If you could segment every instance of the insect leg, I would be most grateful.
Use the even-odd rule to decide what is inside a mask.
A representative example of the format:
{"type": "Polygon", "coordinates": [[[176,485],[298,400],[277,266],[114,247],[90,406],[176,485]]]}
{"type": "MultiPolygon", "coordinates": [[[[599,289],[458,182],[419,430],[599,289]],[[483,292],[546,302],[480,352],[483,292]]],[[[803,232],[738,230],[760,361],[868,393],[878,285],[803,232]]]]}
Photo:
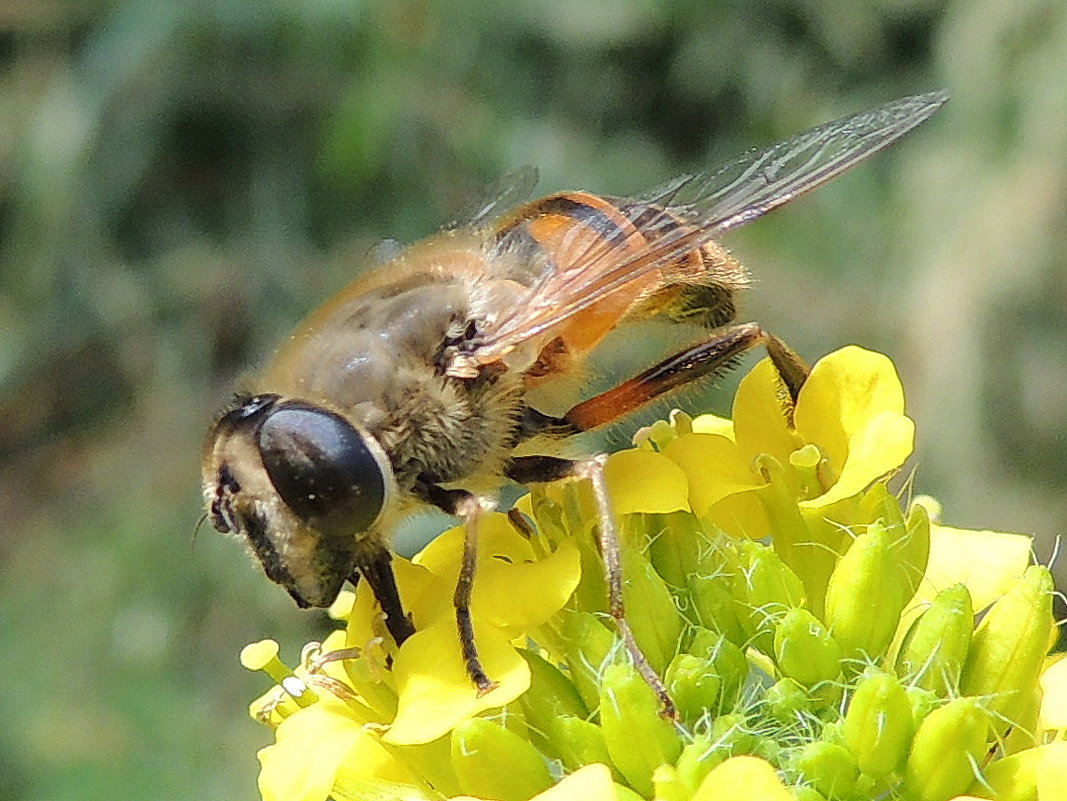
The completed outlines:
{"type": "Polygon", "coordinates": [[[663,716],[677,718],[676,707],[663,682],[641,650],[626,619],[623,595],[623,580],[619,540],[603,471],[605,457],[601,456],[577,461],[548,456],[525,456],[512,459],[505,471],[508,476],[519,483],[535,483],[553,481],[568,477],[586,478],[591,482],[598,513],[598,537],[608,590],[608,607],[618,632],[640,675],[660,700],[663,716]]]}
{"type": "Polygon", "coordinates": [[[809,371],[805,363],[783,341],[766,331],[758,323],[746,323],[731,326],[718,332],[710,339],[692,346],[666,359],[616,387],[576,405],[560,418],[554,419],[557,427],[562,424],[575,432],[588,430],[610,423],[662,395],[699,378],[716,375],[728,370],[742,353],[758,345],[765,347],[780,375],[794,405],[809,371]]]}
{"type": "Polygon", "coordinates": [[[357,567],[358,572],[353,575],[353,584],[360,574],[366,579],[381,607],[385,616],[386,627],[399,647],[414,631],[414,627],[410,619],[405,613],[400,599],[391,565],[391,555],[387,549],[376,549],[368,553],[359,555],[357,567]]]}
{"type": "Polygon", "coordinates": [[[464,490],[449,490],[428,482],[420,482],[415,491],[425,500],[449,514],[458,516],[463,523],[465,536],[462,562],[454,596],[454,603],[461,650],[468,675],[477,688],[480,697],[497,688],[498,683],[490,679],[482,666],[475,642],[473,625],[470,613],[470,603],[476,564],[478,528],[481,515],[491,508],[491,502],[464,490]]]}

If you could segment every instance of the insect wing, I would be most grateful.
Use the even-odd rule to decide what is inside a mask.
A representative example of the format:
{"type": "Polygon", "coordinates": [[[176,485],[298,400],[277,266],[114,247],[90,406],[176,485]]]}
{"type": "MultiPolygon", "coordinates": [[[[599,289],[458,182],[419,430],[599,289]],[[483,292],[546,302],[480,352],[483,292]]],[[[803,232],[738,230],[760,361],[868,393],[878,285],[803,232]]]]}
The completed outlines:
{"type": "Polygon", "coordinates": [[[634,228],[591,240],[588,235],[573,237],[574,247],[569,253],[565,242],[556,257],[568,269],[545,274],[480,337],[466,357],[475,364],[494,363],[523,342],[542,333],[656,270],[666,267],[687,252],[818,187],[867,158],[883,150],[933,115],[949,99],[945,91],[905,97],[877,108],[826,123],[765,149],[750,151],[714,170],[675,179],[630,205],[627,217],[634,228]],[[637,231],[647,243],[636,251],[622,247],[637,231]]]}
{"type": "Polygon", "coordinates": [[[510,211],[528,199],[538,181],[538,172],[535,166],[525,165],[501,176],[482,190],[477,198],[464,213],[459,216],[457,222],[446,227],[453,228],[464,226],[475,228],[483,227],[499,216],[510,211]]]}

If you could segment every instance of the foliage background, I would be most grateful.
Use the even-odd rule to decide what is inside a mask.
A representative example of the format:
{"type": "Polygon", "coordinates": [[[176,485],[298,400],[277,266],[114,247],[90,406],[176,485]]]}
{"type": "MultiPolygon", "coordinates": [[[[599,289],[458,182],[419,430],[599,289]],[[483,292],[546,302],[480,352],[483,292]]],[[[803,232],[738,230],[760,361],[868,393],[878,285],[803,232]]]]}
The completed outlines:
{"type": "MultiPolygon", "coordinates": [[[[0,695],[0,799],[254,798],[255,749],[269,737],[242,714],[262,683],[236,664],[244,642],[271,634],[292,645],[323,631],[322,617],[297,612],[283,592],[267,584],[236,545],[206,530],[191,544],[199,511],[198,454],[202,432],[241,368],[254,363],[301,315],[345,283],[378,237],[412,241],[451,217],[486,179],[526,162],[542,167],[542,188],[629,193],[839,115],[944,85],[954,93],[950,106],[906,143],[801,202],[729,237],[728,244],[757,274],[743,316],[763,321],[811,359],[850,341],[886,351],[901,368],[919,430],[916,488],[942,498],[949,523],[1038,533],[1046,556],[1065,519],[1067,237],[1067,5],[1051,0],[901,0],[848,4],[825,0],[709,1],[425,0],[0,0],[0,652],[5,656],[0,695]]],[[[726,408],[731,381],[708,399],[682,398],[687,409],[726,408]]],[[[626,364],[604,364],[603,373],[644,366],[632,352],[626,364]]]]}

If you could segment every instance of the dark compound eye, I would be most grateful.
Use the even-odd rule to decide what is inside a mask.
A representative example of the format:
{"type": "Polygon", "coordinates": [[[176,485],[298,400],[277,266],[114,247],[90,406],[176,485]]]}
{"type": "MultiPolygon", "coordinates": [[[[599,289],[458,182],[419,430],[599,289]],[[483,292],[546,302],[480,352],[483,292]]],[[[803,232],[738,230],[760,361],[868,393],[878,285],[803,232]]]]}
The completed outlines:
{"type": "Polygon", "coordinates": [[[386,502],[387,482],[384,471],[389,468],[381,464],[376,453],[361,434],[340,416],[309,404],[289,403],[272,409],[259,427],[258,444],[264,466],[275,488],[286,505],[302,520],[326,537],[343,537],[367,530],[380,514],[386,502]]]}

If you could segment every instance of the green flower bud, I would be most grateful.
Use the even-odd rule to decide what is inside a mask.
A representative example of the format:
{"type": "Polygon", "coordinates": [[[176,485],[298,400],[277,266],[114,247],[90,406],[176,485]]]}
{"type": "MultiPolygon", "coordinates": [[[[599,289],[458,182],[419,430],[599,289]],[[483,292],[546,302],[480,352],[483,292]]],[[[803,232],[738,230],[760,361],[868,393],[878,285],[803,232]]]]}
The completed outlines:
{"type": "Polygon", "coordinates": [[[774,631],[774,657],[782,673],[809,687],[820,682],[835,680],[841,671],[840,659],[841,653],[840,648],[822,623],[808,610],[799,607],[789,610],[779,622],[774,631]]]}
{"type": "Polygon", "coordinates": [[[732,591],[738,607],[738,620],[753,646],[768,655],[773,654],[773,630],[776,621],[790,609],[803,605],[805,594],[802,582],[770,547],[751,541],[742,541],[737,546],[739,562],[732,580],[732,591]]]}
{"type": "Polygon", "coordinates": [[[587,708],[595,708],[599,700],[599,679],[601,671],[619,645],[618,638],[595,614],[589,612],[565,611],[563,627],[564,650],[573,681],[587,708]]]}
{"type": "Polygon", "coordinates": [[[909,684],[905,689],[909,699],[914,723],[917,727],[929,713],[940,706],[941,699],[935,692],[909,684]]]}
{"type": "Polygon", "coordinates": [[[947,697],[959,687],[960,674],[970,646],[974,624],[974,617],[970,593],[965,585],[959,584],[939,593],[930,606],[911,626],[901,646],[896,665],[901,675],[908,677],[912,685],[933,691],[941,697],[947,697]]]}
{"type": "Polygon", "coordinates": [[[930,540],[930,522],[924,507],[912,505],[906,520],[902,513],[899,500],[891,494],[884,483],[877,483],[866,493],[861,504],[862,512],[860,519],[878,522],[889,534],[896,557],[906,568],[895,575],[902,583],[902,593],[909,599],[914,595],[925,572],[929,556],[930,540]]]}
{"type": "Polygon", "coordinates": [[[673,764],[682,750],[682,742],[673,724],[661,717],[659,701],[632,665],[619,664],[606,666],[601,680],[600,715],[602,730],[610,758],[630,785],[642,795],[650,795],[652,791],[652,772],[662,764],[673,764]]]}
{"type": "Polygon", "coordinates": [[[704,716],[715,713],[719,710],[722,682],[716,671],[715,663],[709,659],[685,653],[675,655],[663,678],[669,694],[674,701],[681,718],[688,723],[694,723],[704,716]]]}
{"type": "Polygon", "coordinates": [[[881,779],[897,771],[907,757],[914,730],[914,726],[910,701],[905,689],[895,677],[884,673],[876,673],[860,680],[849,704],[843,725],[844,739],[860,770],[869,777],[881,779]]]}
{"type": "Polygon", "coordinates": [[[875,482],[861,498],[859,519],[871,521],[880,520],[885,528],[892,530],[903,531],[905,524],[899,501],[889,490],[887,485],[883,482],[875,482]]]}
{"type": "Polygon", "coordinates": [[[1046,798],[1040,792],[1038,784],[1044,755],[1041,748],[1031,748],[1007,757],[995,760],[983,769],[983,777],[968,789],[970,794],[983,798],[992,798],[998,801],[1038,801],[1046,798]]]}
{"type": "Polygon", "coordinates": [[[715,672],[721,681],[719,711],[733,709],[739,700],[741,690],[748,676],[749,666],[744,651],[722,634],[699,627],[694,633],[688,652],[697,656],[708,659],[713,663],[715,672]]]}
{"type": "Polygon", "coordinates": [[[677,588],[686,587],[689,577],[702,572],[702,561],[710,546],[710,542],[698,518],[689,512],[675,512],[667,514],[648,515],[650,532],[649,555],[656,572],[671,586],[677,588]]]}
{"type": "Polygon", "coordinates": [[[487,719],[475,717],[460,724],[451,733],[451,760],[454,772],[464,793],[478,797],[498,799],[502,801],[525,801],[553,785],[553,780],[543,757],[529,741],[487,719]]]}
{"type": "Polygon", "coordinates": [[[964,792],[976,778],[976,767],[985,752],[990,733],[989,719],[976,698],[957,698],[930,713],[919,726],[914,737],[905,772],[905,787],[914,801],[944,801],[964,792]]]}
{"type": "Polygon", "coordinates": [[[753,732],[747,717],[742,713],[734,713],[719,716],[712,722],[711,735],[716,748],[725,750],[729,756],[751,753],[755,749],[757,742],[757,737],[753,732]]]}
{"type": "Polygon", "coordinates": [[[652,667],[661,675],[675,652],[682,633],[683,622],[669,588],[640,549],[634,547],[624,548],[622,555],[625,580],[623,591],[627,619],[638,645],[652,667]]]}
{"type": "Polygon", "coordinates": [[[900,557],[912,568],[904,572],[905,592],[910,598],[917,591],[928,566],[930,547],[930,519],[927,509],[919,504],[913,504],[908,513],[905,525],[906,538],[901,547],[900,557]]]}
{"type": "Polygon", "coordinates": [[[1017,723],[1029,702],[1028,692],[1036,682],[1045,656],[1050,646],[1053,582],[1049,569],[1040,565],[1030,566],[1008,592],[994,603],[975,632],[961,678],[961,693],[968,695],[980,695],[986,698],[987,709],[1017,723]]]}
{"type": "Polygon", "coordinates": [[[795,771],[820,794],[830,799],[843,798],[848,796],[854,788],[859,777],[859,769],[852,754],[845,748],[833,743],[822,741],[814,741],[800,747],[790,756],[789,767],[795,771]]]}
{"type": "Polygon", "coordinates": [[[690,801],[692,793],[681,780],[673,766],[669,765],[661,765],[653,771],[654,798],[658,801],[690,801]]]}
{"type": "Polygon", "coordinates": [[[695,614],[697,623],[706,628],[722,634],[737,645],[744,645],[747,637],[738,619],[738,612],[732,591],[730,578],[720,574],[711,575],[693,575],[686,581],[695,614]]]}
{"type": "Polygon", "coordinates": [[[553,754],[558,755],[554,747],[556,739],[554,729],[556,724],[562,717],[583,718],[588,715],[588,710],[573,682],[554,665],[533,652],[523,649],[518,652],[529,665],[531,672],[531,687],[519,699],[531,733],[531,737],[537,746],[553,754]]]}
{"type": "Polygon", "coordinates": [[[805,785],[795,787],[791,789],[796,801],[827,801],[826,797],[820,793],[813,787],[805,785]]]}
{"type": "Polygon", "coordinates": [[[812,706],[812,702],[805,688],[791,678],[782,678],[766,690],[764,697],[768,713],[774,718],[784,724],[795,724],[808,716],[812,706]]]}
{"type": "Polygon", "coordinates": [[[616,782],[614,786],[614,801],[645,801],[647,800],[629,787],[616,782]]]}
{"type": "Polygon", "coordinates": [[[896,557],[890,533],[880,524],[872,524],[866,532],[858,536],[835,567],[830,579],[826,596],[826,621],[834,638],[843,650],[843,659],[864,661],[880,659],[888,648],[899,622],[900,613],[911,596],[906,597],[902,575],[911,568],[896,557]]]}
{"type": "Polygon", "coordinates": [[[693,740],[685,745],[675,765],[675,773],[679,781],[688,792],[687,798],[694,794],[709,772],[731,755],[730,748],[722,746],[721,742],[710,732],[696,734],[693,740]]]}
{"type": "Polygon", "coordinates": [[[556,719],[551,726],[551,736],[553,752],[557,755],[567,770],[573,771],[585,765],[599,763],[612,765],[601,727],[583,718],[563,716],[556,719]]]}

